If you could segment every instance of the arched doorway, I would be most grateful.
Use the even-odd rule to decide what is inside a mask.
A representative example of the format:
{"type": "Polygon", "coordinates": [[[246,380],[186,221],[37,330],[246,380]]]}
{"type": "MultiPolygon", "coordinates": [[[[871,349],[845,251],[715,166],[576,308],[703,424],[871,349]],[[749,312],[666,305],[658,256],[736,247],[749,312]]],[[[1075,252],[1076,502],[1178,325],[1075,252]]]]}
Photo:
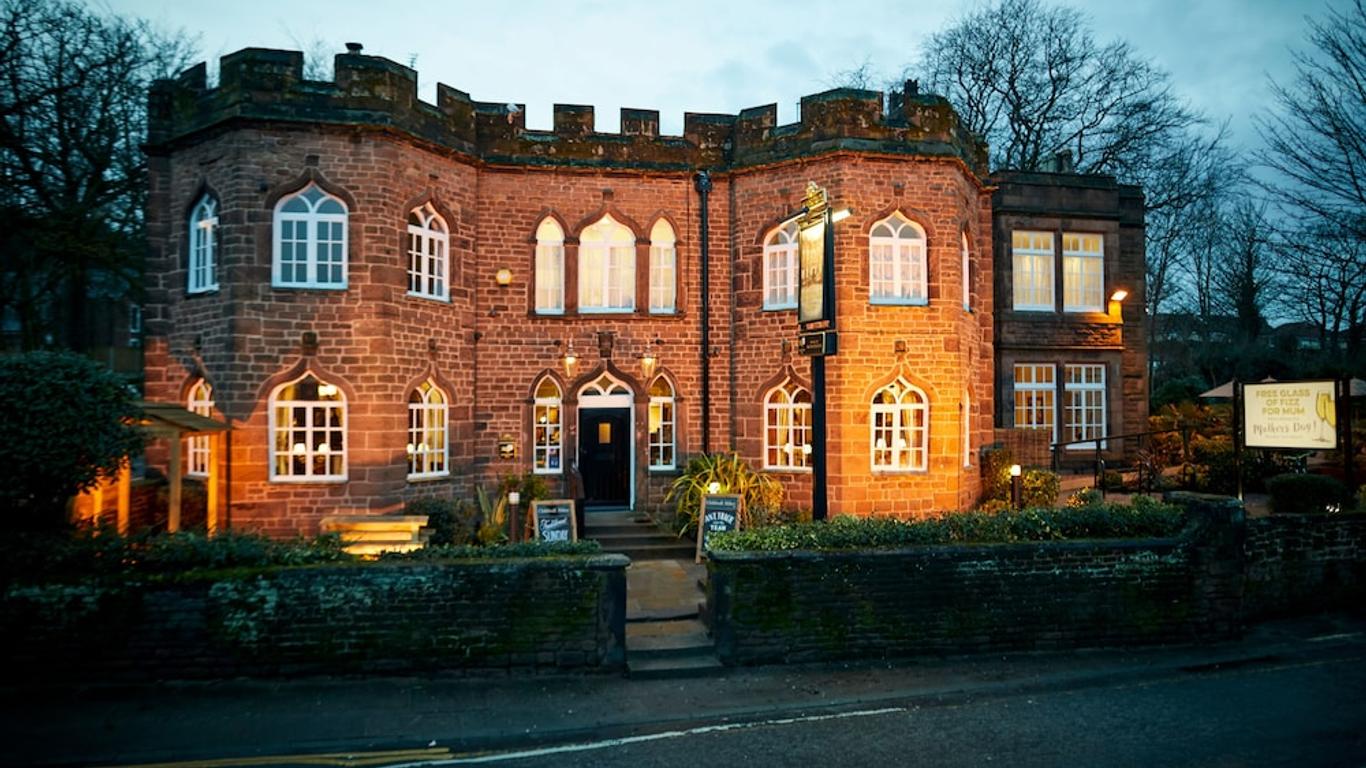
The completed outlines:
{"type": "Polygon", "coordinates": [[[578,396],[578,447],[579,469],[583,479],[586,507],[633,507],[634,493],[634,452],[633,394],[628,385],[608,373],[603,374],[580,389],[578,396]]]}

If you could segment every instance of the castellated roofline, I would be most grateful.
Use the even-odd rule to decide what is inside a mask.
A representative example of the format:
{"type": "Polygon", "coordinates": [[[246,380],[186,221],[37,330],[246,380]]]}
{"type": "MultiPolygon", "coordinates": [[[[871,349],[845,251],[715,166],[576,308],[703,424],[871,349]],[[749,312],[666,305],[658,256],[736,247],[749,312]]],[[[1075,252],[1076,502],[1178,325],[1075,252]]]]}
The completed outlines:
{"type": "Polygon", "coordinates": [[[743,110],[738,114],[685,113],[683,136],[660,135],[658,110],[622,108],[620,133],[595,132],[593,106],[555,104],[552,131],[527,130],[524,104],[473,101],[466,92],[438,83],[435,106],[417,98],[417,71],[385,58],[353,52],[336,54],[334,81],[304,80],[302,52],[248,47],[220,58],[219,86],[207,88],[207,66],[201,62],[171,79],[155,82],[149,96],[149,150],[164,150],[214,126],[240,120],[371,127],[396,130],[488,163],[676,170],[740,168],[840,150],[959,158],[980,177],[986,173],[986,145],[964,129],[948,101],[941,96],[894,92],[892,114],[885,114],[881,91],[842,88],[802,97],[800,122],[778,126],[776,103],[743,110]]]}

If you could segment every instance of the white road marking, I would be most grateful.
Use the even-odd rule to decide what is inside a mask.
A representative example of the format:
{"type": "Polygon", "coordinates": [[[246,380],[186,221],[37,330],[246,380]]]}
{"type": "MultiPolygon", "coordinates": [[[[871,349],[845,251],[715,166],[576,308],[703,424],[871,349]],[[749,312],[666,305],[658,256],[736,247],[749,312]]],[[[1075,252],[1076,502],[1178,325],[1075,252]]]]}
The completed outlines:
{"type": "Polygon", "coordinates": [[[425,760],[388,766],[388,768],[431,768],[437,766],[454,766],[492,763],[570,753],[607,749],[634,744],[698,735],[779,725],[785,725],[889,714],[909,711],[907,707],[889,707],[831,714],[802,716],[702,726],[683,730],[666,731],[657,733],[518,751],[476,756],[433,760],[425,760]]]}

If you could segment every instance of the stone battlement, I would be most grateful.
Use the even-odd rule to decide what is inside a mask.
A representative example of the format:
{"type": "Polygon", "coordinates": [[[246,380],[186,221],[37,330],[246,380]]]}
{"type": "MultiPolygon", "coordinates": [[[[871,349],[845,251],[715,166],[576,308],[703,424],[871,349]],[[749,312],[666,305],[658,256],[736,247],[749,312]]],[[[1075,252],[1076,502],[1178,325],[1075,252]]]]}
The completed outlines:
{"type": "Polygon", "coordinates": [[[221,57],[219,86],[207,87],[207,67],[203,62],[153,86],[149,99],[149,147],[168,148],[182,138],[236,120],[354,126],[394,130],[487,163],[676,170],[741,168],[846,149],[864,152],[957,157],[980,176],[986,173],[986,146],[963,128],[950,104],[939,96],[894,91],[891,115],[884,111],[881,91],[836,89],[801,98],[801,122],[778,126],[776,104],[746,109],[737,114],[685,113],[683,136],[660,135],[658,111],[623,108],[620,133],[595,132],[593,106],[555,104],[552,131],[527,130],[524,105],[472,100],[466,92],[438,83],[436,105],[417,98],[417,72],[383,57],[365,55],[356,50],[336,55],[334,81],[305,80],[302,52],[248,48],[221,57]]]}

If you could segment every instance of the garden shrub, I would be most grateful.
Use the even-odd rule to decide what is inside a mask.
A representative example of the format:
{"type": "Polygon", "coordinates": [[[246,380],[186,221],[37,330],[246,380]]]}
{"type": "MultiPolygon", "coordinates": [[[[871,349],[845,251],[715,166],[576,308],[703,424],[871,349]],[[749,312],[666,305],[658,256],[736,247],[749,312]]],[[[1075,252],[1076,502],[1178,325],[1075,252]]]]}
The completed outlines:
{"type": "Polygon", "coordinates": [[[754,471],[738,454],[733,453],[700,454],[689,459],[681,474],[674,480],[664,498],[665,502],[674,502],[680,535],[696,529],[702,496],[712,482],[718,482],[721,494],[737,494],[743,497],[745,507],[743,525],[748,528],[767,521],[781,510],[783,498],[783,487],[774,477],[754,471]]]}
{"type": "Polygon", "coordinates": [[[1303,474],[1281,474],[1268,479],[1266,485],[1270,498],[1272,511],[1277,514],[1313,514],[1334,513],[1354,510],[1355,501],[1347,487],[1337,479],[1323,475],[1303,474]]]}
{"type": "MultiPolygon", "coordinates": [[[[1008,505],[1011,499],[1011,483],[1010,468],[1014,461],[1012,452],[1007,448],[987,448],[983,452],[983,505],[992,501],[1004,501],[1008,505]]],[[[1047,507],[1056,503],[1060,487],[1060,477],[1055,473],[1047,470],[1025,467],[1022,471],[1021,503],[1023,507],[1047,507]]]]}
{"type": "Polygon", "coordinates": [[[409,501],[405,504],[403,515],[425,515],[429,518],[426,527],[431,531],[427,544],[431,546],[469,545],[475,541],[481,521],[478,509],[466,501],[440,498],[422,498],[409,501]]]}
{"type": "Polygon", "coordinates": [[[93,486],[101,475],[112,476],[117,472],[125,456],[140,454],[144,438],[136,425],[140,413],[124,380],[102,365],[75,353],[32,352],[0,356],[0,508],[5,510],[4,526],[28,530],[65,528],[69,523],[66,514],[68,498],[93,486]]]}
{"type": "Polygon", "coordinates": [[[1100,503],[1061,509],[1040,508],[995,512],[982,511],[949,513],[910,522],[884,517],[838,517],[827,524],[795,524],[715,534],[711,546],[715,551],[835,550],[871,549],[940,544],[980,544],[1095,539],[1168,537],[1178,533],[1184,521],[1184,511],[1180,506],[1159,502],[1145,496],[1136,496],[1130,506],[1100,503]]]}
{"type": "Polygon", "coordinates": [[[601,545],[594,540],[563,541],[532,540],[488,546],[430,546],[406,552],[386,552],[379,555],[378,559],[384,562],[477,559],[500,559],[575,556],[593,555],[601,552],[601,545]]]}

